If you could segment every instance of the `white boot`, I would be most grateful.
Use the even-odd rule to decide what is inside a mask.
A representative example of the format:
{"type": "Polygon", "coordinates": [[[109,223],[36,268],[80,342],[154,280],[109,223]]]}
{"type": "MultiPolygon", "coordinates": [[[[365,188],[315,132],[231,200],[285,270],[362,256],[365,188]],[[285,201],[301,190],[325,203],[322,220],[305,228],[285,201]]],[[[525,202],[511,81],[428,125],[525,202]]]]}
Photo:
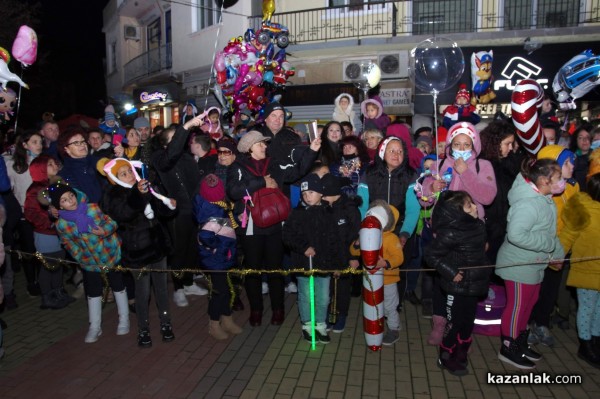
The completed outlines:
{"type": "Polygon", "coordinates": [[[102,332],[101,327],[102,297],[88,297],[88,306],[89,322],[90,324],[88,332],[85,338],[85,343],[93,343],[97,341],[102,332]]]}
{"type": "Polygon", "coordinates": [[[114,292],[115,302],[116,302],[119,316],[119,321],[116,334],[119,335],[124,335],[128,334],[130,329],[129,312],[129,308],[128,299],[127,295],[126,290],[119,292],[114,292]]]}

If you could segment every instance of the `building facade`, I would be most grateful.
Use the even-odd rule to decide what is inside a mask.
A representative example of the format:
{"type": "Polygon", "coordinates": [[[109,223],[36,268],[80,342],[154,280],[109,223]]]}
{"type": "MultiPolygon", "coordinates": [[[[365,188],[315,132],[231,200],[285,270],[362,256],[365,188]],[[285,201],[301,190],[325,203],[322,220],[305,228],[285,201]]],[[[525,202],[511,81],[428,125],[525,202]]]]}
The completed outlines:
{"type": "MultiPolygon", "coordinates": [[[[490,117],[498,111],[510,113],[510,93],[519,78],[535,78],[550,94],[552,80],[562,65],[578,53],[587,49],[600,54],[600,0],[423,0],[401,1],[367,0],[276,0],[276,11],[272,20],[288,27],[290,32],[286,58],[295,68],[295,76],[290,78],[282,102],[291,109],[298,120],[318,119],[329,120],[333,109],[333,99],[341,92],[351,92],[358,104],[362,92],[355,87],[356,65],[364,61],[376,62],[382,71],[381,90],[387,113],[412,119],[416,115],[431,115],[433,111],[432,95],[418,91],[408,76],[409,51],[428,37],[442,36],[456,42],[462,50],[466,65],[462,82],[470,86],[470,57],[473,52],[494,50],[493,84],[498,96],[489,106],[478,105],[483,118],[490,117]]],[[[211,91],[216,79],[211,76],[214,53],[223,48],[232,37],[243,36],[248,28],[259,29],[262,17],[262,0],[225,1],[226,9],[220,14],[222,0],[192,0],[172,1],[150,0],[111,0],[104,11],[107,58],[106,83],[109,97],[115,102],[132,101],[139,111],[149,116],[154,125],[178,122],[181,110],[186,101],[193,99],[200,109],[217,103],[211,91]]],[[[596,117],[600,95],[593,90],[578,102],[577,114],[589,118],[596,117]]],[[[453,102],[456,88],[451,88],[438,95],[440,108],[453,102]]]]}

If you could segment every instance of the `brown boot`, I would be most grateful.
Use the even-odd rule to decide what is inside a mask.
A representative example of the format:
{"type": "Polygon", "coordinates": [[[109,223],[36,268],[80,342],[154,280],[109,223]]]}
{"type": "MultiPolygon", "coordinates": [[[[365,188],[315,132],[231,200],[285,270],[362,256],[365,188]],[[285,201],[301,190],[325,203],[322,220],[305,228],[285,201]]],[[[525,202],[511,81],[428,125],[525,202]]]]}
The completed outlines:
{"type": "Polygon", "coordinates": [[[209,334],[214,338],[218,340],[224,340],[228,338],[229,338],[229,336],[223,329],[219,321],[211,320],[209,322],[209,334]]]}
{"type": "Polygon", "coordinates": [[[231,315],[227,316],[222,315],[220,319],[222,329],[226,332],[230,333],[234,335],[238,335],[242,333],[243,329],[236,324],[233,319],[231,315]]]}

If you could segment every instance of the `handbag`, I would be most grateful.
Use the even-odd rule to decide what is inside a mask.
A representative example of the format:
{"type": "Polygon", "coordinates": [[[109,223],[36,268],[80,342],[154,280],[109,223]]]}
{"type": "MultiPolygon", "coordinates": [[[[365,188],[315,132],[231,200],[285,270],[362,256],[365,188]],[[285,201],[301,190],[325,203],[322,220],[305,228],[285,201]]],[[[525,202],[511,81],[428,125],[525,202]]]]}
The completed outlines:
{"type": "MultiPolygon", "coordinates": [[[[291,205],[290,201],[279,188],[271,188],[263,187],[253,193],[250,201],[246,201],[246,206],[249,206],[253,222],[257,227],[264,228],[269,227],[282,222],[286,220],[291,211],[291,205]]],[[[247,168],[256,176],[265,176],[270,159],[268,159],[261,174],[252,168],[247,168]]]]}

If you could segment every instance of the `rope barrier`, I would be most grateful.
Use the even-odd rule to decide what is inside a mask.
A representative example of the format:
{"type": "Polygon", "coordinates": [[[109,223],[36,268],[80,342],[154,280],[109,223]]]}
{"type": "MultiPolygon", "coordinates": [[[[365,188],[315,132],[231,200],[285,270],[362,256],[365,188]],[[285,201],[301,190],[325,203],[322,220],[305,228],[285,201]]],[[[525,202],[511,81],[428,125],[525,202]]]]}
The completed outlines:
{"type": "MultiPolygon", "coordinates": [[[[303,274],[307,276],[318,274],[348,274],[361,275],[367,273],[367,270],[350,268],[325,270],[317,269],[307,270],[303,268],[279,269],[251,269],[253,268],[218,270],[192,268],[170,269],[130,268],[119,265],[115,266],[101,265],[83,265],[74,261],[69,261],[64,259],[45,256],[39,252],[31,253],[25,252],[18,250],[6,249],[7,253],[17,254],[20,260],[24,257],[34,258],[40,261],[44,267],[51,271],[62,265],[71,265],[89,267],[98,267],[102,272],[113,271],[130,271],[139,273],[144,272],[170,272],[177,276],[187,272],[195,274],[218,273],[237,274],[243,277],[250,274],[281,274],[285,276],[292,274],[303,274]],[[56,266],[49,266],[48,260],[55,261],[56,266]]],[[[550,259],[506,264],[486,265],[480,265],[459,267],[458,270],[464,270],[490,268],[503,268],[523,266],[538,264],[561,263],[569,259],[571,264],[575,263],[600,260],[600,256],[592,256],[590,257],[550,259]]],[[[409,269],[400,267],[389,268],[384,270],[400,270],[404,272],[419,272],[436,271],[436,269],[430,268],[417,268],[409,269]]]]}

